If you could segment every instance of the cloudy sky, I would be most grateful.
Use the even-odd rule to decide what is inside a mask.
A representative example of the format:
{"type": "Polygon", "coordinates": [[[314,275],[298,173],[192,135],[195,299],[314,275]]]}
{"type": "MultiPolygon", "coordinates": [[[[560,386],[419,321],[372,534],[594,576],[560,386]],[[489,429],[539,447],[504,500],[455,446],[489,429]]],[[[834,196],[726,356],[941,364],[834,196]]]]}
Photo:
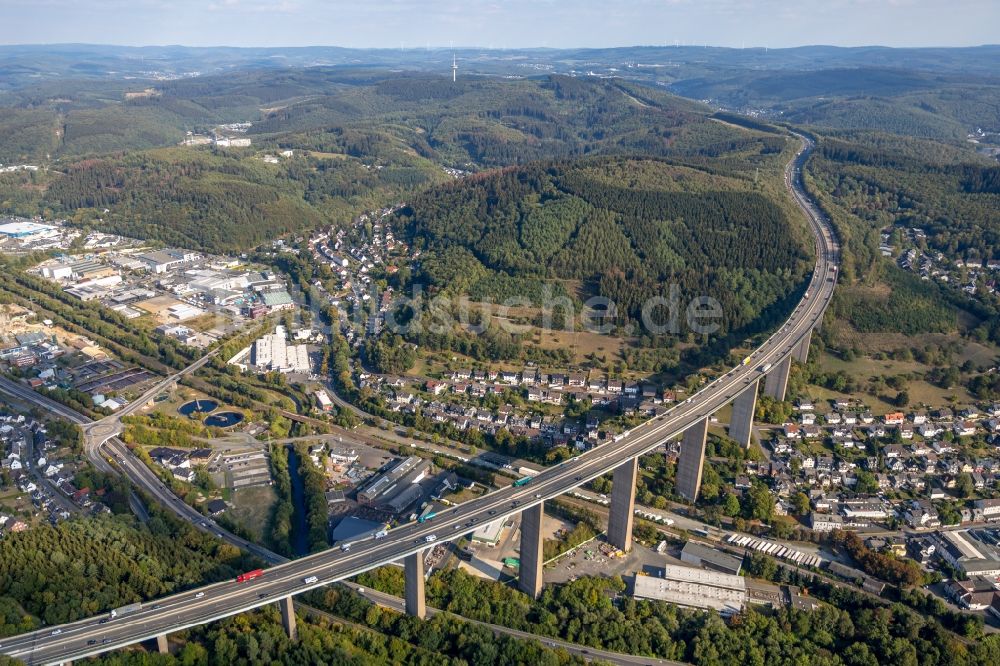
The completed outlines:
{"type": "Polygon", "coordinates": [[[686,44],[783,47],[809,44],[915,46],[950,46],[1000,43],[1000,0],[196,0],[0,0],[0,44],[69,42],[140,45],[159,44],[257,46],[332,45],[354,47],[492,46],[497,48],[539,46],[557,47],[686,44]]]}

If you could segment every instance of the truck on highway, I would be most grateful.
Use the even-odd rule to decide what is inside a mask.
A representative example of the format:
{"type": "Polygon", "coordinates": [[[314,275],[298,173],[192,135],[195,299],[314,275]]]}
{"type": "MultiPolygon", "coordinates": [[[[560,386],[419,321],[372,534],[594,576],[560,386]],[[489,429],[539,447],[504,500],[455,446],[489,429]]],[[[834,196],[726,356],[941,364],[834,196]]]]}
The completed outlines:
{"type": "Polygon", "coordinates": [[[236,577],[236,582],[240,583],[247,582],[254,579],[261,577],[264,573],[262,569],[256,569],[241,574],[236,577]]]}
{"type": "Polygon", "coordinates": [[[767,372],[771,369],[772,365],[771,363],[767,363],[759,369],[762,373],[766,373],[767,372]]]}
{"type": "Polygon", "coordinates": [[[436,512],[431,512],[419,517],[417,521],[419,523],[423,523],[431,520],[436,516],[436,512]]]}
{"type": "Polygon", "coordinates": [[[749,365],[752,359],[751,356],[747,356],[749,357],[744,358],[742,362],[742,365],[749,365]]]}
{"type": "Polygon", "coordinates": [[[512,483],[512,487],[522,487],[526,485],[531,481],[532,477],[528,476],[517,480],[512,483]]]}
{"type": "Polygon", "coordinates": [[[113,619],[137,613],[142,609],[142,603],[135,603],[116,608],[111,610],[109,614],[110,619],[113,619]]]}

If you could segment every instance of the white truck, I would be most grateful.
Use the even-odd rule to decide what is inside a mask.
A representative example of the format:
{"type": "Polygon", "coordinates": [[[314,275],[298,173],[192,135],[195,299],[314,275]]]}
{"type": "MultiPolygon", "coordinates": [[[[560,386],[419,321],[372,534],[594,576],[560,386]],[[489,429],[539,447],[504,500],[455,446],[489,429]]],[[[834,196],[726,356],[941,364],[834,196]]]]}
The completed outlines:
{"type": "Polygon", "coordinates": [[[116,608],[111,610],[109,616],[112,619],[129,615],[139,612],[142,608],[142,603],[135,603],[116,608]]]}

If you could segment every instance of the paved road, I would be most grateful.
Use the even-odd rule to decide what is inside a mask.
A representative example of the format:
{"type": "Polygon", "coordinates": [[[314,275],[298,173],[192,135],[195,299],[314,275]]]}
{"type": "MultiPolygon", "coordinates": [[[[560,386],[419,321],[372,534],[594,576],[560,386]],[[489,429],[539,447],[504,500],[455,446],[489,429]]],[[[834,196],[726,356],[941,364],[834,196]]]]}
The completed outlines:
{"type": "Polygon", "coordinates": [[[195,372],[203,366],[216,354],[218,350],[213,350],[178,372],[161,380],[118,412],[97,421],[90,421],[83,425],[86,452],[89,458],[96,464],[101,457],[100,448],[105,442],[121,433],[122,429],[122,418],[135,412],[145,406],[158,395],[186,375],[195,372]]]}
{"type": "Polygon", "coordinates": [[[25,464],[31,475],[61,509],[71,514],[79,513],[82,509],[71,501],[51,480],[43,474],[43,470],[38,467],[38,457],[34,449],[34,438],[32,432],[25,430],[22,434],[26,455],[25,464]]]}
{"type": "MultiPolygon", "coordinates": [[[[270,563],[277,564],[288,561],[284,557],[242,539],[217,526],[211,519],[206,518],[173,495],[145,465],[124,454],[116,445],[111,445],[112,452],[121,454],[119,461],[127,475],[135,482],[156,497],[182,518],[192,523],[201,529],[215,534],[233,545],[250,550],[270,563]]],[[[496,633],[501,633],[520,638],[538,640],[549,645],[565,649],[571,653],[629,666],[637,664],[680,664],[678,662],[626,655],[583,647],[566,641],[545,638],[525,632],[466,618],[462,620],[486,625],[496,633]]],[[[364,592],[370,600],[387,608],[403,611],[404,601],[397,597],[369,589],[364,592]]],[[[0,377],[0,391],[37,403],[47,399],[31,391],[31,395],[23,395],[21,391],[11,392],[11,388],[29,390],[0,377]]],[[[59,408],[59,415],[74,421],[83,421],[87,419],[57,403],[51,401],[43,406],[47,409],[59,408]]],[[[340,622],[344,621],[307,605],[297,604],[305,613],[323,615],[340,622]]],[[[16,646],[17,637],[12,637],[0,643],[5,648],[16,646]]],[[[108,649],[103,635],[100,639],[94,638],[103,649],[108,649]]],[[[428,613],[432,615],[442,611],[428,607],[428,613]]],[[[354,584],[344,583],[356,590],[365,589],[354,584]]]]}
{"type": "MultiPolygon", "coordinates": [[[[133,615],[101,624],[97,617],[16,637],[5,642],[4,652],[30,663],[57,663],[105,651],[256,608],[287,595],[295,594],[343,580],[427,548],[433,540],[450,540],[468,532],[475,525],[505,517],[565,493],[662,444],[723,407],[762,376],[762,367],[776,362],[792,352],[819,322],[833,293],[839,250],[828,225],[802,190],[798,169],[812,148],[812,141],[800,136],[802,148],[786,169],[786,180],[816,234],[817,260],[808,290],[811,295],[800,302],[786,323],[749,356],[747,362],[729,371],[668,412],[633,429],[617,440],[541,472],[526,486],[505,488],[442,512],[430,522],[408,524],[392,530],[386,538],[357,542],[347,551],[333,549],[272,567],[261,577],[246,583],[228,581],[162,599],[133,615]]],[[[151,475],[144,465],[128,455],[121,443],[111,439],[107,446],[122,466],[151,475]]],[[[162,502],[174,502],[158,482],[151,484],[152,491],[162,502]]],[[[246,549],[260,551],[259,547],[245,542],[246,549]]]]}

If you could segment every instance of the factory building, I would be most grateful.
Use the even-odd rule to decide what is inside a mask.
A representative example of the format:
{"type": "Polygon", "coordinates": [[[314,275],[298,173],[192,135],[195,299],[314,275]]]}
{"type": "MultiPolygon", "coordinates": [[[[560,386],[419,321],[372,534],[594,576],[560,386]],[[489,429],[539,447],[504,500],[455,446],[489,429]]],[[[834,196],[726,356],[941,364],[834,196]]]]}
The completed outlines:
{"type": "Polygon", "coordinates": [[[731,615],[741,612],[747,604],[747,591],[745,579],[739,576],[683,566],[669,564],[664,566],[662,577],[642,575],[635,575],[634,594],[635,598],[660,600],[683,606],[705,610],[714,610],[724,615],[731,615]]]}

